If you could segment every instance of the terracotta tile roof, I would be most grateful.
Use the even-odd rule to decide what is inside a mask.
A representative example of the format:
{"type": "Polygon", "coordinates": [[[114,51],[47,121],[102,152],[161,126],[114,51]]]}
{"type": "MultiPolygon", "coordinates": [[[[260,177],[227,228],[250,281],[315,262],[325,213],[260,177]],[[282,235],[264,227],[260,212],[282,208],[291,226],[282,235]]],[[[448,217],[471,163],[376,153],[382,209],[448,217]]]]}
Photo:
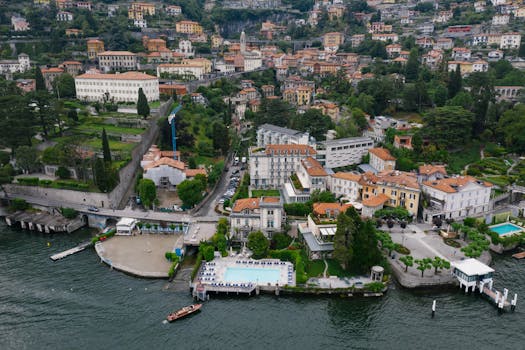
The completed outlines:
{"type": "Polygon", "coordinates": [[[236,200],[232,209],[232,212],[241,212],[246,209],[251,210],[258,209],[259,207],[259,199],[257,198],[246,198],[242,199],[238,199],[236,200]]]}
{"type": "Polygon", "coordinates": [[[149,169],[161,166],[162,165],[166,165],[180,170],[184,170],[185,168],[185,164],[181,161],[176,160],[172,158],[164,157],[161,158],[151,163],[144,166],[144,171],[146,171],[149,169]]]}
{"type": "Polygon", "coordinates": [[[391,155],[388,149],[382,148],[372,148],[368,150],[368,151],[376,156],[381,159],[385,161],[394,161],[397,159],[391,155]]]}
{"type": "Polygon", "coordinates": [[[275,197],[276,196],[272,197],[262,197],[262,202],[267,203],[279,203],[280,201],[280,197],[275,197]]]}
{"type": "Polygon", "coordinates": [[[201,168],[202,169],[186,169],[185,172],[186,176],[189,177],[194,177],[199,174],[206,175],[207,175],[207,173],[205,169],[201,168]]]}
{"type": "Polygon", "coordinates": [[[493,186],[491,183],[478,180],[471,176],[460,176],[456,177],[448,178],[432,181],[426,181],[422,183],[426,186],[428,186],[443,192],[450,193],[455,193],[461,190],[465,186],[471,183],[476,183],[482,186],[489,187],[493,186]]]}
{"type": "Polygon", "coordinates": [[[359,182],[360,179],[361,181],[362,176],[358,174],[342,172],[338,172],[334,174],[333,173],[332,177],[350,181],[359,182]]]}
{"type": "Polygon", "coordinates": [[[385,203],[391,199],[386,195],[382,193],[379,194],[379,195],[371,197],[368,198],[363,200],[362,203],[364,206],[371,207],[376,207],[385,203]]]}
{"type": "Polygon", "coordinates": [[[302,160],[302,164],[305,169],[310,176],[325,176],[329,175],[327,173],[320,163],[315,159],[311,157],[307,157],[306,159],[302,160]]]}
{"type": "Polygon", "coordinates": [[[424,165],[419,166],[418,172],[419,174],[430,175],[436,173],[440,173],[447,176],[447,172],[444,165],[436,165],[426,164],[424,165]]]}
{"type": "Polygon", "coordinates": [[[61,64],[64,65],[81,65],[82,63],[78,61],[65,61],[61,64]]]}
{"type": "Polygon", "coordinates": [[[270,154],[274,153],[279,154],[296,154],[298,153],[304,155],[314,155],[317,153],[312,147],[308,145],[296,144],[270,144],[266,146],[266,154],[270,154]]]}
{"type": "Polygon", "coordinates": [[[62,68],[52,67],[53,68],[43,69],[40,71],[44,74],[49,73],[62,73],[65,71],[62,68]]]}
{"type": "Polygon", "coordinates": [[[394,184],[400,186],[408,187],[414,189],[419,190],[420,187],[418,183],[416,174],[407,172],[397,171],[383,171],[377,175],[377,183],[394,184]]]}
{"type": "Polygon", "coordinates": [[[146,74],[140,72],[132,71],[133,72],[128,72],[117,74],[111,74],[89,73],[83,74],[76,77],[76,79],[98,79],[121,80],[157,80],[157,77],[146,74]]]}
{"type": "Polygon", "coordinates": [[[335,210],[339,213],[345,212],[348,208],[352,207],[352,205],[348,203],[344,204],[338,203],[322,203],[318,202],[313,204],[313,213],[316,215],[326,215],[329,210],[332,214],[335,210]]]}

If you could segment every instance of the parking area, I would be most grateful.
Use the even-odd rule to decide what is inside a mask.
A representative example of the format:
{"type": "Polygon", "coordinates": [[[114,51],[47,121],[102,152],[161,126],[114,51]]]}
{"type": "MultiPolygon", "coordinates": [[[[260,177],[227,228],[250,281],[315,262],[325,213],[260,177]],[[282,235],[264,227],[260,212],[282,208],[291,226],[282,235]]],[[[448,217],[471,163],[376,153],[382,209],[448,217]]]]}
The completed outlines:
{"type": "Polygon", "coordinates": [[[225,191],[222,195],[217,202],[218,204],[222,204],[227,200],[231,200],[235,193],[246,170],[244,163],[234,162],[234,165],[232,165],[232,171],[228,181],[229,181],[225,191]]]}

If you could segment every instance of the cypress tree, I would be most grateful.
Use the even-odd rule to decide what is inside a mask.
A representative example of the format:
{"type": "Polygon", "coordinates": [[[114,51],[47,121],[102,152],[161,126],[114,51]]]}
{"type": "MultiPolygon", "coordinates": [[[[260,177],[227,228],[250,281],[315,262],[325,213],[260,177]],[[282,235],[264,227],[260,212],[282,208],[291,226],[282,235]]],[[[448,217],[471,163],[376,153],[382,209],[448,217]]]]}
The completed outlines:
{"type": "Polygon", "coordinates": [[[455,71],[451,71],[449,77],[448,90],[449,98],[453,98],[458,93],[459,93],[462,87],[462,78],[460,69],[460,65],[458,64],[455,71]]]}
{"type": "Polygon", "coordinates": [[[111,162],[111,153],[107,136],[105,129],[106,128],[103,128],[102,135],[102,142],[103,158],[105,162],[111,162]]]}
{"type": "Polygon", "coordinates": [[[46,90],[45,82],[41,69],[37,65],[35,73],[35,81],[36,85],[35,86],[37,91],[42,91],[46,90]]]}
{"type": "Polygon", "coordinates": [[[147,99],[144,93],[142,88],[139,88],[138,95],[137,107],[137,111],[139,115],[143,116],[145,120],[150,113],[150,110],[147,99]]]}
{"type": "Polygon", "coordinates": [[[406,79],[409,80],[413,81],[417,79],[418,78],[419,68],[419,63],[418,50],[417,48],[413,48],[410,53],[406,66],[405,73],[406,79]]]}

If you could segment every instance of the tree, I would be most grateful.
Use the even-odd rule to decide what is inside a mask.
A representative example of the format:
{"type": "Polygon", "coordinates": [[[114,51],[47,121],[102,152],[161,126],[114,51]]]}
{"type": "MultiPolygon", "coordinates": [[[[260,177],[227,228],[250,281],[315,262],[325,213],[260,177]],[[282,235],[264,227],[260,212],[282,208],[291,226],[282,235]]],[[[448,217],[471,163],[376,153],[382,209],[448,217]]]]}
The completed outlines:
{"type": "Polygon", "coordinates": [[[260,231],[251,232],[248,236],[248,241],[247,246],[253,253],[253,258],[258,259],[264,258],[267,256],[267,252],[269,247],[269,242],[265,235],[260,231]]]}
{"type": "Polygon", "coordinates": [[[204,260],[208,261],[212,261],[214,258],[214,247],[211,245],[207,243],[203,242],[201,242],[199,246],[199,251],[201,254],[204,260]]]}
{"type": "Polygon", "coordinates": [[[138,93],[137,109],[137,113],[143,117],[145,119],[149,116],[150,112],[150,108],[146,97],[144,93],[142,88],[139,88],[138,93]]]}
{"type": "Polygon", "coordinates": [[[53,88],[56,93],[58,98],[75,98],[76,94],[74,78],[68,73],[64,73],[54,79],[53,84],[53,88]]]}
{"type": "Polygon", "coordinates": [[[72,120],[76,122],[77,120],[78,122],[78,115],[76,109],[73,108],[68,111],[67,117],[72,120]]]}
{"type": "Polygon", "coordinates": [[[222,253],[224,253],[226,252],[227,244],[227,240],[225,235],[221,233],[216,233],[216,234],[212,236],[212,241],[214,245],[217,249],[219,251],[222,253]]]}
{"type": "Polygon", "coordinates": [[[495,102],[495,97],[494,82],[491,76],[486,72],[476,72],[469,75],[467,82],[470,88],[470,93],[474,101],[472,111],[475,117],[474,122],[472,127],[473,135],[477,136],[482,133],[486,126],[488,108],[490,104],[495,102]]]}
{"type": "Polygon", "coordinates": [[[334,203],[337,201],[334,194],[328,191],[322,191],[318,189],[312,192],[310,197],[310,201],[313,203],[319,202],[324,203],[334,203]]]}
{"type": "Polygon", "coordinates": [[[261,106],[259,111],[254,115],[254,121],[257,126],[267,123],[279,126],[284,127],[288,126],[291,115],[292,108],[288,103],[279,99],[263,99],[261,102],[261,106]]]}
{"type": "Polygon", "coordinates": [[[329,116],[325,115],[318,109],[308,109],[305,113],[301,114],[297,114],[293,116],[290,125],[291,127],[300,131],[307,131],[312,136],[318,140],[324,139],[326,134],[328,130],[333,128],[334,126],[333,122],[329,116]]]}
{"type": "Polygon", "coordinates": [[[140,197],[141,201],[144,205],[146,207],[151,207],[151,206],[156,198],[157,198],[156,187],[155,183],[150,179],[144,179],[144,178],[139,181],[138,188],[138,194],[140,197]]]}
{"type": "Polygon", "coordinates": [[[408,270],[408,267],[412,267],[414,264],[414,260],[412,256],[410,255],[406,255],[399,258],[399,259],[405,266],[405,272],[409,271],[408,270]]]}
{"type": "Polygon", "coordinates": [[[217,233],[220,234],[227,236],[228,232],[229,223],[228,225],[228,219],[224,218],[219,218],[218,222],[217,223],[217,233]]]}
{"type": "Polygon", "coordinates": [[[417,269],[421,271],[421,277],[424,277],[424,271],[431,268],[432,264],[431,266],[432,259],[428,258],[423,258],[425,259],[419,259],[415,260],[415,262],[418,266],[417,265],[417,269]]]}
{"type": "Polygon", "coordinates": [[[458,147],[465,144],[471,139],[472,123],[474,119],[474,115],[470,112],[461,107],[449,106],[435,108],[422,117],[425,123],[425,127],[422,131],[424,137],[439,147],[445,148],[458,147]]]}
{"type": "Polygon", "coordinates": [[[206,189],[202,185],[201,181],[195,179],[191,180],[185,180],[178,185],[177,186],[177,192],[184,205],[185,206],[190,208],[201,201],[203,197],[202,192],[206,189]]]}
{"type": "Polygon", "coordinates": [[[103,128],[102,135],[102,144],[103,158],[105,162],[107,162],[111,163],[112,159],[111,154],[109,143],[105,129],[106,128],[103,128]]]}
{"type": "Polygon", "coordinates": [[[215,150],[219,150],[224,156],[228,152],[230,144],[229,129],[221,122],[215,122],[213,125],[212,135],[213,147],[215,150]]]}
{"type": "Polygon", "coordinates": [[[16,166],[20,169],[24,171],[24,173],[30,173],[35,171],[39,169],[38,155],[36,149],[32,147],[28,146],[19,146],[15,151],[16,166]]]}
{"type": "Polygon", "coordinates": [[[452,99],[457,93],[461,91],[462,85],[462,78],[461,74],[460,65],[458,64],[455,71],[451,71],[449,74],[449,79],[447,89],[448,87],[448,95],[449,99],[452,99]]]}
{"type": "Polygon", "coordinates": [[[40,67],[37,66],[35,72],[35,87],[37,91],[46,91],[45,81],[41,70],[40,67]]]}
{"type": "Polygon", "coordinates": [[[514,108],[506,111],[498,122],[497,133],[500,138],[510,150],[520,153],[525,153],[525,133],[522,131],[525,130],[525,118],[522,117],[525,115],[525,105],[521,104],[517,104],[514,108]]]}
{"type": "Polygon", "coordinates": [[[419,56],[418,49],[416,48],[412,48],[410,52],[409,57],[406,64],[405,71],[405,76],[407,80],[412,81],[416,80],[418,78],[419,70],[419,56]]]}
{"type": "Polygon", "coordinates": [[[69,179],[71,176],[69,169],[63,166],[59,166],[55,173],[55,175],[59,177],[61,179],[69,179]]]}

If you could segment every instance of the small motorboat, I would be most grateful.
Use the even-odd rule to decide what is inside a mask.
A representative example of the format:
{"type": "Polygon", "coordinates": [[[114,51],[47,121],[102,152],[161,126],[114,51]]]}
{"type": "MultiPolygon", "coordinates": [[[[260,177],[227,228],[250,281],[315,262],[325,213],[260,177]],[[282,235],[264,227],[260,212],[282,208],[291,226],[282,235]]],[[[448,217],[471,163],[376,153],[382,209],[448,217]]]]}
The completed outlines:
{"type": "Polygon", "coordinates": [[[172,322],[190,315],[191,314],[196,312],[199,311],[202,306],[202,304],[191,304],[193,305],[186,306],[172,313],[167,316],[167,321],[172,322]]]}

